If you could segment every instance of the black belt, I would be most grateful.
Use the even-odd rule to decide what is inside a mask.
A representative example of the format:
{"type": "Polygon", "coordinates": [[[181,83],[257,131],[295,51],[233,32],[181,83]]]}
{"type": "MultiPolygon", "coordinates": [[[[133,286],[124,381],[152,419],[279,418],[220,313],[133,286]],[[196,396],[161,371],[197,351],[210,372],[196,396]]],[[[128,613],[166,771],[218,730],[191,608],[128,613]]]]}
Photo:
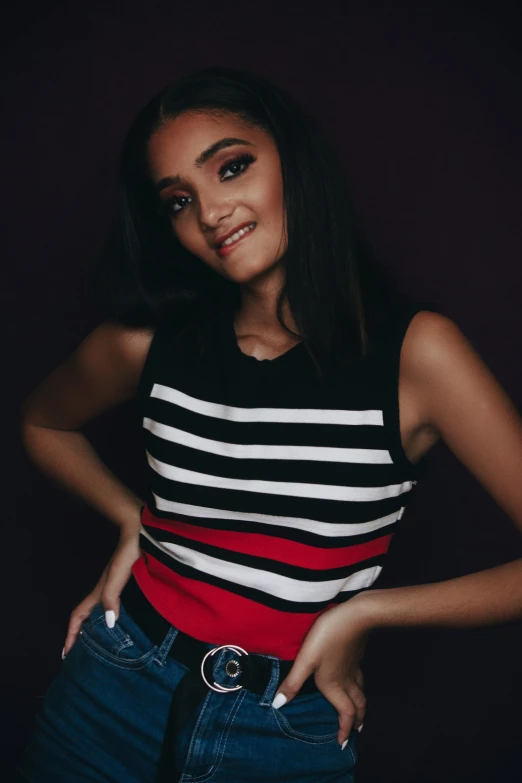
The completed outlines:
{"type": "MultiPolygon", "coordinates": [[[[203,660],[206,656],[204,670],[206,679],[205,667],[212,661],[211,649],[217,646],[210,642],[203,642],[179,630],[167,654],[189,669],[174,691],[161,756],[157,783],[178,781],[179,773],[175,768],[173,748],[174,739],[180,728],[206,696],[211,685],[203,679],[201,668],[203,660]]],[[[121,600],[127,612],[150,640],[157,646],[161,646],[169,630],[172,626],[147,600],[132,576],[121,594],[121,600]]],[[[240,657],[236,664],[233,676],[240,675],[240,686],[261,696],[264,692],[272,676],[272,660],[262,655],[251,653],[240,657]]],[[[293,661],[279,659],[279,685],[285,679],[293,665],[293,661]]],[[[303,684],[298,694],[312,693],[318,689],[312,674],[303,684]]]]}

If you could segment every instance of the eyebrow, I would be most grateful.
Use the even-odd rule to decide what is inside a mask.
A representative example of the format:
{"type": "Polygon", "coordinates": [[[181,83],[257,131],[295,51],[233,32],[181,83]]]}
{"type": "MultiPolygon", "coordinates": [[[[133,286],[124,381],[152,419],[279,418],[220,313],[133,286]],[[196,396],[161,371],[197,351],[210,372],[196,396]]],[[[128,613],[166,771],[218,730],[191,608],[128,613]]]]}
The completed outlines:
{"type": "MultiPolygon", "coordinates": [[[[215,142],[200,154],[195,161],[195,167],[200,168],[212,158],[219,151],[230,146],[241,145],[256,146],[251,142],[243,139],[232,137],[226,137],[215,142]]],[[[163,178],[155,185],[155,189],[158,193],[165,188],[171,186],[181,185],[185,181],[178,175],[163,178]]]]}

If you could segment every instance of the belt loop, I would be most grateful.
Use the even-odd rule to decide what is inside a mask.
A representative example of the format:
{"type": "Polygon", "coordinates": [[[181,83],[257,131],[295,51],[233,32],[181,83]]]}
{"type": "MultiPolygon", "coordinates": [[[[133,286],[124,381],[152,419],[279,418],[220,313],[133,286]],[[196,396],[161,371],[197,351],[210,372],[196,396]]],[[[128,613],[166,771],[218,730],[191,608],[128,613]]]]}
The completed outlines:
{"type": "Polygon", "coordinates": [[[270,679],[259,702],[260,706],[271,706],[278,686],[279,685],[280,673],[279,658],[269,658],[272,663],[272,670],[270,679]]]}
{"type": "Polygon", "coordinates": [[[164,666],[170,650],[175,639],[179,631],[179,629],[173,626],[171,626],[167,633],[163,642],[159,648],[155,657],[154,661],[160,665],[160,666],[164,666]]]}

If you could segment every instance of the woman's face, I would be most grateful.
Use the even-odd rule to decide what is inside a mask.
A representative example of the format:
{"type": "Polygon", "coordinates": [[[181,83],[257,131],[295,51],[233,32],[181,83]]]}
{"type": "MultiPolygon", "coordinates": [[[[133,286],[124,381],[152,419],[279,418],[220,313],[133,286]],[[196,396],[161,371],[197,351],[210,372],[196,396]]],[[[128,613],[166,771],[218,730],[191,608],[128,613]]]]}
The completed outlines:
{"type": "Polygon", "coordinates": [[[237,283],[251,283],[271,276],[279,266],[287,245],[284,224],[283,187],[280,160],[275,143],[265,131],[247,126],[237,117],[229,113],[218,116],[195,111],[185,113],[163,125],[150,139],[148,149],[149,168],[163,211],[167,216],[178,239],[184,247],[220,274],[237,283]],[[240,237],[235,236],[228,246],[218,246],[230,235],[246,227],[248,231],[240,237]]]}

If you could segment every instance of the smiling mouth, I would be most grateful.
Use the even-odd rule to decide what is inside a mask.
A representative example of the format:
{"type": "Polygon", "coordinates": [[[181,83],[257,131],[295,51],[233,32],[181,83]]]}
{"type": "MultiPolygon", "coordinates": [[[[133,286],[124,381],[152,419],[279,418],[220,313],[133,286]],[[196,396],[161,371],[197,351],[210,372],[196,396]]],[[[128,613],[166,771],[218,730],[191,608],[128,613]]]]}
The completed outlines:
{"type": "Polygon", "coordinates": [[[246,237],[253,233],[257,225],[256,223],[252,223],[250,228],[233,241],[227,244],[223,244],[217,247],[217,253],[221,255],[225,255],[238,244],[246,237]]]}

